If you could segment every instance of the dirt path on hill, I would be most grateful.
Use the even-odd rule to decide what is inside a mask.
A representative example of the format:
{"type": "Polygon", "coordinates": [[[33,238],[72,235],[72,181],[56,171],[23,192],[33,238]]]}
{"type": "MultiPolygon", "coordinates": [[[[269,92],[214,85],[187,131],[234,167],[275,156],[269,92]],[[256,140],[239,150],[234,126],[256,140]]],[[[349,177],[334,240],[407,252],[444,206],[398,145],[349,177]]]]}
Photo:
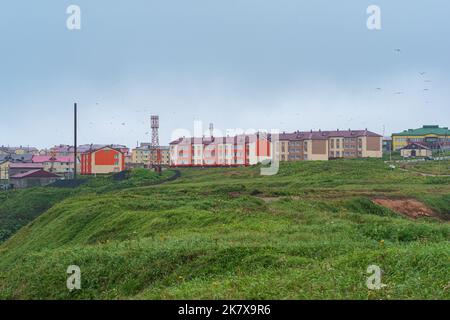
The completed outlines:
{"type": "Polygon", "coordinates": [[[422,176],[433,177],[450,177],[450,175],[442,175],[426,173],[421,172],[412,170],[410,170],[403,168],[398,168],[402,171],[417,174],[422,176]]]}

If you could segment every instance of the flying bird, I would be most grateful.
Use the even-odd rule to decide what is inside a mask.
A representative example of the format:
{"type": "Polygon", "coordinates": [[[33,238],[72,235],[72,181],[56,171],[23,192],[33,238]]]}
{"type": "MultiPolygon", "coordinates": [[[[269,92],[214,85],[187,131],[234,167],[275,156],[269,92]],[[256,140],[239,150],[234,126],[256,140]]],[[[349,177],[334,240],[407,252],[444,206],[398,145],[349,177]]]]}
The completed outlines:
{"type": "Polygon", "coordinates": [[[399,48],[395,49],[395,50],[397,53],[401,53],[401,49],[397,49],[399,48]]]}
{"type": "Polygon", "coordinates": [[[424,74],[425,76],[426,72],[419,72],[419,74],[423,76],[424,74]]]}
{"type": "Polygon", "coordinates": [[[381,88],[377,87],[376,90],[381,90],[381,88]]]}

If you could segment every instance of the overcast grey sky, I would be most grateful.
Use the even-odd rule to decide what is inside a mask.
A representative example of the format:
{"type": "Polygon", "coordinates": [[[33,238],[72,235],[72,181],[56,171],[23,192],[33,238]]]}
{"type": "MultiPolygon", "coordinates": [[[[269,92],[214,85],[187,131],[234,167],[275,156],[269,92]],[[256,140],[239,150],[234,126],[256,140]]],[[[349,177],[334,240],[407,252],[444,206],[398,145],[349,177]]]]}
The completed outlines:
{"type": "Polygon", "coordinates": [[[427,124],[449,125],[450,77],[450,2],[446,0],[411,1],[401,0],[313,0],[308,1],[290,0],[132,0],[126,1],[50,0],[32,1],[3,1],[0,13],[0,145],[32,145],[43,147],[72,142],[72,103],[78,101],[80,114],[79,143],[121,143],[130,146],[149,140],[149,114],[159,114],[161,119],[161,143],[167,145],[175,128],[193,129],[193,119],[214,123],[217,129],[240,128],[295,130],[350,128],[371,130],[382,134],[385,126],[386,134],[427,124]],[[82,11],[81,30],[69,31],[66,27],[66,8],[71,4],[79,5],[82,11]],[[367,8],[371,3],[381,7],[382,30],[372,32],[366,28],[367,8]]]}

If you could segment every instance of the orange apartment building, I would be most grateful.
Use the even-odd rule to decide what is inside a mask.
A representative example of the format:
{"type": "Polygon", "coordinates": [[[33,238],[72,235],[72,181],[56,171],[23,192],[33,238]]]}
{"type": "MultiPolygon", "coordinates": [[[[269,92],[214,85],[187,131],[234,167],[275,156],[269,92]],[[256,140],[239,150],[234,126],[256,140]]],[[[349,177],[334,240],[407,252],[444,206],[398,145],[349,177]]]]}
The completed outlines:
{"type": "Polygon", "coordinates": [[[105,146],[97,149],[94,148],[84,152],[81,155],[81,174],[84,175],[102,174],[115,173],[125,170],[125,154],[122,150],[113,148],[108,146],[105,146]]]}
{"type": "Polygon", "coordinates": [[[367,130],[355,130],[317,131],[285,133],[280,134],[277,148],[281,161],[318,160],[325,160],[341,158],[382,158],[382,144],[383,136],[367,130]]]}
{"type": "Polygon", "coordinates": [[[189,166],[207,167],[222,166],[247,166],[256,164],[271,158],[272,148],[270,137],[264,134],[256,134],[252,135],[240,135],[232,137],[208,137],[196,138],[192,137],[186,138],[180,138],[170,143],[170,163],[172,167],[189,166]]]}

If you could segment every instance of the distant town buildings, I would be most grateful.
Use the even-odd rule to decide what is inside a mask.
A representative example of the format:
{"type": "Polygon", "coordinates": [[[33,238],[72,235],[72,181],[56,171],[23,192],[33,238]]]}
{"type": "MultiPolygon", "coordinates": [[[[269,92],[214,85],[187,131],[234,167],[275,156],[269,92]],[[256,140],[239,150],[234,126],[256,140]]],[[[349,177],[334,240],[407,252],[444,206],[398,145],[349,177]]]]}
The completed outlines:
{"type": "Polygon", "coordinates": [[[34,154],[1,154],[0,157],[0,162],[3,161],[7,160],[11,162],[31,162],[33,155],[34,154]]]}
{"type": "Polygon", "coordinates": [[[30,163],[33,156],[32,154],[0,154],[0,180],[8,180],[9,178],[9,171],[11,164],[19,164],[30,163]]]}
{"type": "MultiPolygon", "coordinates": [[[[107,146],[112,148],[121,150],[125,154],[129,154],[129,148],[123,145],[117,144],[84,144],[77,147],[77,155],[78,157],[83,153],[102,148],[107,146]]],[[[74,157],[74,147],[70,145],[59,145],[51,148],[50,149],[47,155],[53,154],[56,156],[67,156],[74,157]]]]}
{"type": "Polygon", "coordinates": [[[39,152],[39,150],[37,148],[33,147],[21,147],[23,146],[18,147],[0,146],[0,155],[16,155],[33,154],[31,155],[38,154],[39,152]]]}
{"type": "MultiPolygon", "coordinates": [[[[247,166],[273,160],[275,154],[280,161],[297,161],[363,158],[382,158],[382,153],[398,149],[403,157],[429,157],[434,149],[450,149],[448,137],[450,132],[447,127],[440,127],[436,125],[425,125],[421,128],[404,130],[389,137],[384,137],[366,129],[362,130],[298,131],[288,133],[284,132],[276,135],[261,132],[253,134],[219,137],[210,136],[196,137],[182,137],[173,141],[167,146],[159,147],[162,166],[182,167],[247,166]]],[[[39,183],[45,183],[57,179],[74,177],[74,147],[69,145],[59,145],[48,149],[39,150],[33,147],[0,147],[0,178],[2,182],[15,180],[14,185],[21,187],[39,183]],[[28,179],[32,182],[23,182],[28,179]]],[[[124,145],[112,144],[84,144],[77,147],[77,171],[83,175],[110,174],[137,167],[149,168],[152,163],[156,163],[157,152],[153,148],[151,143],[143,143],[131,150],[124,145]]]]}
{"type": "Polygon", "coordinates": [[[382,136],[367,130],[352,130],[323,131],[321,130],[317,131],[285,133],[280,134],[278,149],[281,161],[319,160],[327,160],[341,158],[382,158],[382,136]]]}
{"type": "Polygon", "coordinates": [[[450,130],[446,127],[440,127],[437,125],[423,125],[423,128],[403,130],[405,131],[398,133],[392,134],[393,146],[393,150],[399,150],[407,145],[412,142],[417,143],[424,145],[433,150],[437,150],[442,149],[446,150],[450,149],[450,139],[449,141],[450,130]]]}
{"type": "MultiPolygon", "coordinates": [[[[48,149],[39,150],[35,148],[21,148],[1,147],[0,160],[0,183],[7,183],[11,184],[15,187],[20,188],[37,185],[44,185],[52,182],[58,179],[72,179],[74,172],[74,150],[73,146],[65,145],[61,145],[48,149]],[[30,151],[34,153],[22,153],[25,151],[30,151]]],[[[77,172],[85,175],[94,174],[104,174],[123,171],[125,167],[125,162],[127,158],[131,161],[131,155],[128,148],[123,145],[85,144],[87,145],[80,145],[77,149],[77,172]]]]}
{"type": "Polygon", "coordinates": [[[273,135],[242,135],[234,137],[181,138],[170,143],[171,166],[230,166],[253,165],[266,160],[272,160],[273,150],[278,150],[279,161],[328,160],[342,158],[382,158],[382,136],[367,130],[352,130],[323,131],[313,131],[303,132],[299,131],[288,133],[284,132],[278,135],[278,139],[273,135]]]}

